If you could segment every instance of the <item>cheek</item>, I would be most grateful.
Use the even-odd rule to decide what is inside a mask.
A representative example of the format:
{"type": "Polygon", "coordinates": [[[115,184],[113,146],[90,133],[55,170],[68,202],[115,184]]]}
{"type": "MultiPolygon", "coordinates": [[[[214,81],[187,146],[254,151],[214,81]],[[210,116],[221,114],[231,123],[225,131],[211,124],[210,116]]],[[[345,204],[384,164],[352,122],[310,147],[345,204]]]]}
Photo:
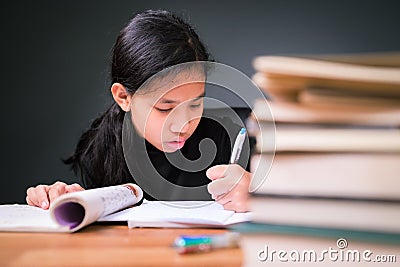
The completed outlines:
{"type": "Polygon", "coordinates": [[[135,127],[136,130],[142,137],[145,130],[145,124],[147,115],[150,111],[148,107],[144,105],[144,101],[138,101],[141,100],[136,97],[135,96],[132,100],[131,107],[131,118],[132,122],[135,127]]]}
{"type": "Polygon", "coordinates": [[[141,107],[138,105],[136,105],[135,108],[131,109],[131,118],[134,126],[139,135],[143,137],[150,142],[154,141],[156,136],[160,133],[163,124],[163,120],[152,111],[150,111],[145,107],[141,107]]]}
{"type": "Polygon", "coordinates": [[[144,136],[145,128],[145,120],[146,120],[141,112],[136,109],[131,109],[131,119],[134,126],[137,132],[140,136],[144,136]]]}
{"type": "Polygon", "coordinates": [[[192,116],[191,125],[192,132],[196,129],[200,122],[201,118],[203,114],[203,108],[199,109],[194,112],[193,112],[192,116]]]}
{"type": "Polygon", "coordinates": [[[157,115],[155,111],[151,112],[145,124],[145,137],[149,142],[157,140],[160,142],[162,134],[162,132],[165,132],[165,128],[164,130],[163,127],[167,127],[167,125],[163,123],[165,123],[165,118],[162,116],[157,115]]]}
{"type": "Polygon", "coordinates": [[[197,119],[193,119],[191,122],[191,126],[192,132],[193,133],[199,124],[200,122],[200,118],[195,118],[197,119]]]}

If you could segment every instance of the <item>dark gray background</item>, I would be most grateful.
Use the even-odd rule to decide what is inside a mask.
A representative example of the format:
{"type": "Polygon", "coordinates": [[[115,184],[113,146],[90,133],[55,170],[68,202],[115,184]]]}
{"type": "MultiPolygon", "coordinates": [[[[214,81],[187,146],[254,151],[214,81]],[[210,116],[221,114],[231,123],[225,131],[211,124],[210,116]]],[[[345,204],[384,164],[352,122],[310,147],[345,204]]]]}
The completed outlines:
{"type": "Polygon", "coordinates": [[[81,1],[15,1],[2,1],[1,8],[1,109],[1,156],[0,203],[24,202],[26,187],[40,183],[51,183],[57,180],[71,182],[78,181],[60,159],[72,152],[79,136],[95,117],[109,105],[108,59],[112,45],[119,30],[128,20],[133,13],[147,9],[167,9],[178,13],[190,21],[217,61],[233,66],[250,76],[254,73],[251,62],[255,56],[268,54],[362,52],[371,51],[400,50],[400,21],[398,1],[281,1],[242,1],[237,3],[230,1],[81,1]]]}

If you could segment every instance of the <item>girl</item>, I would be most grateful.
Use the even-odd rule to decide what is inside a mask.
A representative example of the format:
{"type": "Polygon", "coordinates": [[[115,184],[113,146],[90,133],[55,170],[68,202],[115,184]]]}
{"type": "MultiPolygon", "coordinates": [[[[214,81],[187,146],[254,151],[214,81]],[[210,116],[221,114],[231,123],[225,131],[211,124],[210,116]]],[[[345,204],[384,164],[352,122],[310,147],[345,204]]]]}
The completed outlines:
{"type": "MultiPolygon", "coordinates": [[[[223,121],[227,126],[203,116],[204,80],[207,70],[200,64],[187,68],[177,68],[173,67],[186,62],[200,62],[209,61],[209,54],[197,35],[189,25],[176,16],[166,11],[146,11],[135,16],[120,32],[114,45],[111,66],[112,85],[111,90],[114,102],[101,116],[94,120],[90,128],[82,135],[72,156],[65,160],[65,164],[70,164],[75,174],[80,176],[86,189],[142,181],[137,184],[143,188],[146,199],[171,200],[181,198],[174,192],[166,192],[162,197],[157,193],[162,191],[154,181],[152,169],[170,183],[185,188],[205,186],[209,194],[227,209],[242,212],[247,210],[248,189],[252,174],[243,169],[248,163],[224,165],[229,161],[232,144],[230,132],[238,132],[241,128],[230,121],[223,121]],[[194,161],[201,156],[201,140],[210,139],[216,146],[215,155],[206,168],[191,170],[176,165],[170,159],[180,155],[185,159],[194,161]],[[155,75],[172,67],[173,71],[166,73],[168,77],[183,82],[169,88],[165,85],[163,75],[158,79],[149,79],[155,75]],[[127,145],[123,144],[124,119],[127,113],[132,131],[128,131],[131,139],[127,145]],[[196,82],[184,82],[187,76],[196,76],[196,82]],[[144,158],[148,158],[151,164],[146,164],[144,158]],[[133,147],[134,151],[127,149],[133,147]],[[139,148],[143,144],[144,149],[139,148]]],[[[70,192],[84,190],[79,184],[68,185],[62,182],[57,182],[51,185],[40,185],[28,188],[26,200],[28,204],[47,209],[58,196],[70,192]]],[[[202,195],[193,199],[202,199],[207,198],[202,195]]]]}

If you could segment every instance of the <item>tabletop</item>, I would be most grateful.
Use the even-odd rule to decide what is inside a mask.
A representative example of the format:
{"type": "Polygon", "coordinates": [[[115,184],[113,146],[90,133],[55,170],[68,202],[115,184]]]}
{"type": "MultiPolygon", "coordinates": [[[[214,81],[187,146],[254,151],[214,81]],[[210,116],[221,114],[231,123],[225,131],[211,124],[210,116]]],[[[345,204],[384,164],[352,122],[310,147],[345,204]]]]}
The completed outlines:
{"type": "Polygon", "coordinates": [[[0,266],[77,266],[81,267],[88,266],[207,266],[241,266],[243,259],[242,251],[238,248],[217,249],[213,251],[193,254],[178,254],[171,245],[176,238],[181,235],[218,234],[228,231],[224,229],[183,229],[161,228],[138,228],[130,229],[125,225],[111,225],[93,224],[75,233],[32,233],[0,232],[0,266]]]}

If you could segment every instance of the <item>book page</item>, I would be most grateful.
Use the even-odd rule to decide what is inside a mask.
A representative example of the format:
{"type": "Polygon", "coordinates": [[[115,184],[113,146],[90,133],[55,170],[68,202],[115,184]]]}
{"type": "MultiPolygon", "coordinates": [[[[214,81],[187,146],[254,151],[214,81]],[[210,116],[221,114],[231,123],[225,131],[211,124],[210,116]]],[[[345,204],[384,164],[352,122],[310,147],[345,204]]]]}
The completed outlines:
{"type": "Polygon", "coordinates": [[[70,230],[68,227],[61,227],[51,219],[50,215],[49,210],[44,210],[38,207],[28,206],[30,205],[9,204],[11,205],[0,205],[0,231],[21,231],[44,232],[62,232],[70,230]]]}

